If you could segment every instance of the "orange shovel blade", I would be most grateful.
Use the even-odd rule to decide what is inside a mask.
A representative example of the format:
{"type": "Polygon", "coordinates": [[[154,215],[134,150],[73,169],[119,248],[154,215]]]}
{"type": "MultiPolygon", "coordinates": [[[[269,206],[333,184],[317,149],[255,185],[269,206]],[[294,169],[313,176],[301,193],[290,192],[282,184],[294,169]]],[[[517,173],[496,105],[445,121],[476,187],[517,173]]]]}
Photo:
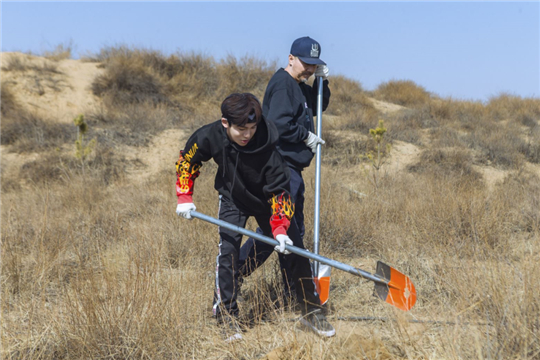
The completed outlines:
{"type": "Polygon", "coordinates": [[[321,305],[323,305],[327,302],[329,298],[330,286],[331,266],[324,264],[318,264],[319,268],[318,269],[318,276],[313,278],[314,282],[316,286],[316,290],[319,295],[321,305]]]}
{"type": "Polygon", "coordinates": [[[385,279],[388,280],[388,284],[380,283],[376,283],[375,288],[375,295],[384,301],[402,310],[407,311],[413,307],[416,301],[417,297],[416,291],[414,286],[410,279],[402,273],[379,261],[377,264],[377,270],[376,274],[385,279]]]}
{"type": "Polygon", "coordinates": [[[329,298],[330,282],[330,277],[317,277],[319,278],[314,278],[315,286],[316,284],[316,289],[319,295],[321,305],[323,305],[327,302],[329,298]]]}

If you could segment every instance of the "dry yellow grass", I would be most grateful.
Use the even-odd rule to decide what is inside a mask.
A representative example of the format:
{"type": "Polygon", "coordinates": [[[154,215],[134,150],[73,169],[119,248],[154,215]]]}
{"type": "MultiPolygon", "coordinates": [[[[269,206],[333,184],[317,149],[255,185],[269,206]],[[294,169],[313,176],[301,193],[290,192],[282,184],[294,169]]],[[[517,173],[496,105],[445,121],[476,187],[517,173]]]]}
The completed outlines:
{"type": "MultiPolygon", "coordinates": [[[[84,178],[80,163],[74,159],[74,138],[55,136],[48,126],[56,122],[53,116],[31,126],[42,130],[44,146],[30,147],[36,132],[14,126],[26,113],[18,93],[11,94],[9,111],[2,112],[2,258],[1,264],[2,358],[9,359],[361,359],[537,359],[540,355],[540,299],[537,295],[540,272],[540,168],[520,145],[524,141],[534,147],[539,125],[538,99],[494,99],[488,104],[434,98],[418,108],[383,112],[361,91],[361,86],[345,79],[336,79],[336,95],[323,130],[330,138],[323,152],[321,206],[321,254],[372,272],[378,259],[409,275],[418,290],[418,304],[408,313],[401,312],[372,296],[373,284],[338,270],[333,270],[330,317],[338,336],[325,340],[297,329],[297,315],[273,302],[281,288],[276,262],[270,261],[245,282],[246,301],[241,307],[252,322],[243,341],[225,345],[211,315],[215,257],[217,253],[217,229],[208,223],[179,219],[174,212],[174,164],[178,149],[159,159],[149,146],[169,150],[170,130],[179,128],[178,150],[194,127],[217,119],[219,108],[200,108],[180,92],[164,92],[170,102],[134,102],[139,93],[127,93],[127,101],[118,108],[103,95],[103,108],[86,113],[91,135],[99,140],[87,163],[84,178]],[[391,144],[417,146],[419,154],[405,166],[396,166],[397,154],[390,151],[389,163],[381,169],[376,189],[366,175],[361,155],[372,147],[366,129],[377,127],[378,118],[384,118],[391,144]],[[496,166],[503,176],[499,182],[489,183],[477,169],[496,166]],[[349,108],[365,108],[356,119],[349,108]],[[4,143],[4,132],[11,134],[10,143],[4,143]],[[130,122],[121,114],[130,109],[130,122]]],[[[207,163],[197,181],[195,199],[198,210],[209,215],[217,214],[217,197],[212,183],[216,165],[207,163]]],[[[254,70],[241,60],[228,59],[224,64],[213,64],[226,80],[239,71],[247,76],[238,86],[252,86],[253,92],[270,77],[258,64],[254,70]]],[[[311,244],[314,166],[306,170],[306,245],[311,244]]],[[[140,65],[144,72],[163,80],[157,69],[140,65]]],[[[141,51],[143,55],[162,65],[160,54],[141,51]]]]}

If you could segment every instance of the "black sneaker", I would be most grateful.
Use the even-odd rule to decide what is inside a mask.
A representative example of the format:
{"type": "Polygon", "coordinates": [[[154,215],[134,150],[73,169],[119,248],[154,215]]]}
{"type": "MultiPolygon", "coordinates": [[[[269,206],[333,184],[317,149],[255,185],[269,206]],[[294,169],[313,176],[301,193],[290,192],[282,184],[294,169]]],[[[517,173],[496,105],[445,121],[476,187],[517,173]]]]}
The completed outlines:
{"type": "Polygon", "coordinates": [[[243,339],[242,332],[242,330],[235,319],[230,318],[221,323],[223,337],[225,342],[229,343],[232,342],[243,339]]]}
{"type": "Polygon", "coordinates": [[[305,315],[300,319],[300,323],[305,327],[321,336],[327,337],[331,337],[335,335],[335,330],[333,326],[328,322],[322,310],[318,309],[305,315]]]}

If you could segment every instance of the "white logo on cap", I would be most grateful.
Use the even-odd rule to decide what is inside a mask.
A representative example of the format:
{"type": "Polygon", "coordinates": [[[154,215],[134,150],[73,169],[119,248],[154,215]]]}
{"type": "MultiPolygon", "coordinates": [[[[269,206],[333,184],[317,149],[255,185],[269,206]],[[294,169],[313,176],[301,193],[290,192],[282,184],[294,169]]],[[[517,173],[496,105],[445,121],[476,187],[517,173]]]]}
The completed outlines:
{"type": "Polygon", "coordinates": [[[318,58],[319,56],[319,48],[318,44],[314,43],[311,48],[310,55],[311,57],[315,57],[318,58]]]}

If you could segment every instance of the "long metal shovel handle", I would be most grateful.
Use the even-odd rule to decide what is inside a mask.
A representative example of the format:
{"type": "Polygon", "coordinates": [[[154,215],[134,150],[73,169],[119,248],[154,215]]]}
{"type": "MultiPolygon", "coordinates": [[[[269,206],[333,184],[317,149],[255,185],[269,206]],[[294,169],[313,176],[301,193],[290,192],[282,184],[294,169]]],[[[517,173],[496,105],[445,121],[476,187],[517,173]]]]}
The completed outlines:
{"type": "MultiPolygon", "coordinates": [[[[325,257],[294,246],[286,245],[285,248],[292,253],[333,267],[364,278],[376,282],[375,295],[385,301],[401,309],[406,311],[410,310],[416,301],[416,292],[414,286],[407,276],[402,274],[398,271],[381,262],[377,263],[377,274],[373,274],[346,264],[325,257]]],[[[274,246],[280,244],[276,240],[271,238],[226,222],[195,211],[191,211],[191,216],[196,218],[258,240],[274,246]]]]}
{"type": "MultiPolygon", "coordinates": [[[[319,254],[319,234],[320,224],[319,220],[320,216],[320,198],[321,176],[321,144],[317,144],[316,151],[316,162],[315,185],[315,195],[314,230],[313,251],[315,254],[319,254]]],[[[323,92],[323,81],[322,77],[318,77],[318,85],[317,108],[317,136],[321,137],[322,132],[323,92]]],[[[319,275],[319,262],[315,261],[313,265],[313,274],[316,279],[319,275]]]]}

